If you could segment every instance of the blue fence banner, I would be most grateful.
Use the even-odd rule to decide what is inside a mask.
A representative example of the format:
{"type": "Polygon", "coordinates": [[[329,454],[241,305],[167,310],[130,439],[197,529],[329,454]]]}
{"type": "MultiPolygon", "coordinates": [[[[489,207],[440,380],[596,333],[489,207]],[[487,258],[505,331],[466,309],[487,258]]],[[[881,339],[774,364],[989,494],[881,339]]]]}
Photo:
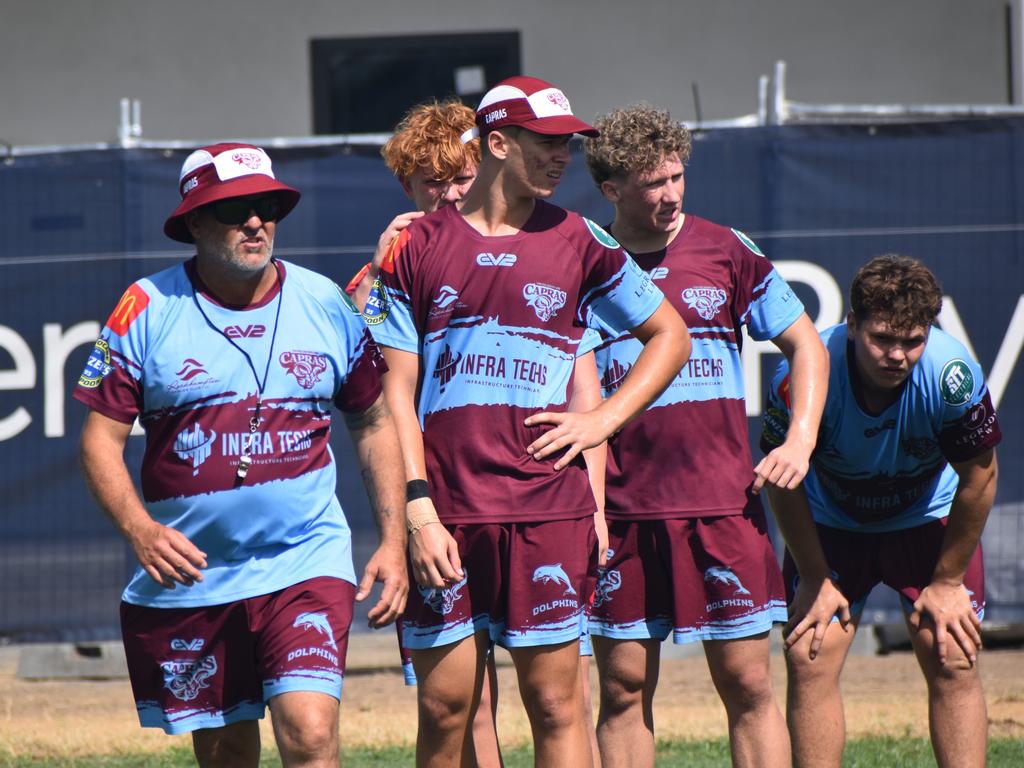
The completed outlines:
{"type": "MultiPolygon", "coordinates": [[[[894,251],[920,258],[937,273],[946,297],[939,325],[966,343],[985,371],[1003,429],[998,497],[984,536],[989,619],[1024,621],[1024,372],[1020,361],[1024,332],[1024,119],[988,119],[907,125],[801,126],[714,130],[697,135],[686,175],[684,210],[745,231],[790,281],[820,328],[839,321],[846,315],[848,285],[857,268],[872,256],[894,251]]],[[[135,563],[132,552],[89,496],[77,466],[77,443],[85,410],[70,394],[104,320],[131,281],[190,257],[191,251],[162,235],[162,222],[177,203],[177,175],[187,150],[114,149],[17,156],[0,165],[0,491],[0,640],[96,640],[118,636],[117,598],[135,563]]],[[[278,228],[275,254],[344,282],[369,258],[380,233],[395,214],[411,207],[374,148],[336,147],[270,149],[277,176],[304,193],[299,206],[278,228]]],[[[376,535],[350,442],[339,418],[332,444],[339,462],[339,494],[354,531],[357,571],[371,554],[376,535]]],[[[553,201],[605,224],[613,212],[591,183],[578,148],[553,201]]],[[[753,446],[766,383],[779,358],[773,345],[747,341],[743,350],[753,446]]],[[[878,594],[871,599],[865,621],[896,621],[899,615],[896,601],[878,594]]],[[[136,477],[143,437],[132,437],[126,455],[136,477]]]]}

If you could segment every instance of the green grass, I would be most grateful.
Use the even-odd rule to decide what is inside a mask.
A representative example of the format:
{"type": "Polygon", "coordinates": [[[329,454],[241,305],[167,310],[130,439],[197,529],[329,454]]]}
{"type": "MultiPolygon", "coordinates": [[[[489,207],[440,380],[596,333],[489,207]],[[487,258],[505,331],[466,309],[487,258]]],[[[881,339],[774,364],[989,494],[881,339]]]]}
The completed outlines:
{"type": "MultiPolygon", "coordinates": [[[[876,737],[849,741],[844,755],[843,768],[933,768],[935,763],[928,740],[923,739],[876,737]]],[[[132,768],[187,768],[195,764],[189,749],[175,748],[163,753],[87,757],[71,759],[14,757],[0,751],[0,768],[132,768]]],[[[726,768],[730,765],[728,742],[722,740],[658,742],[657,765],[666,767],[685,766],[689,768],[726,768]]],[[[413,765],[413,752],[411,748],[392,747],[383,749],[343,749],[341,757],[344,768],[390,768],[413,765]]],[[[990,742],[988,753],[988,768],[1019,768],[1024,765],[1024,740],[1001,739],[990,742]]],[[[533,765],[532,751],[528,746],[505,750],[506,768],[529,768],[533,765]]],[[[280,761],[275,751],[265,751],[260,767],[279,768],[280,761]]]]}

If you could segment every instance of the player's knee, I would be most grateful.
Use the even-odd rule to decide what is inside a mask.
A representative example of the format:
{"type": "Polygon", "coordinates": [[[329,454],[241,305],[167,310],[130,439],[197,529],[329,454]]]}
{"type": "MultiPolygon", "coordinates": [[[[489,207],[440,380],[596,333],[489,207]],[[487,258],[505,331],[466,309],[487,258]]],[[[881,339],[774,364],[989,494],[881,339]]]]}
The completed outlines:
{"type": "Polygon", "coordinates": [[[425,689],[422,685],[418,691],[418,707],[421,726],[443,731],[447,731],[463,727],[468,720],[471,701],[464,696],[458,695],[454,692],[437,691],[425,689]]]}
{"type": "Polygon", "coordinates": [[[581,718],[583,710],[579,695],[574,689],[552,686],[546,686],[523,695],[523,699],[532,727],[545,732],[552,732],[569,727],[581,718]]]}
{"type": "Polygon", "coordinates": [[[309,712],[300,722],[293,719],[275,724],[275,736],[280,752],[295,764],[299,764],[338,757],[338,723],[336,718],[329,718],[318,713],[309,712]]]}
{"type": "Polygon", "coordinates": [[[645,691],[646,681],[643,675],[633,675],[617,670],[610,670],[602,674],[600,683],[601,705],[603,710],[610,714],[626,711],[642,704],[645,691]]]}
{"type": "Polygon", "coordinates": [[[726,674],[720,676],[717,685],[719,693],[727,709],[735,711],[754,711],[769,705],[774,706],[774,697],[770,675],[767,665],[751,664],[731,670],[726,674]]]}
{"type": "Polygon", "coordinates": [[[249,728],[228,726],[223,728],[209,729],[201,729],[193,732],[193,748],[197,763],[202,768],[254,768],[259,763],[260,745],[257,729],[254,737],[249,728]]]}

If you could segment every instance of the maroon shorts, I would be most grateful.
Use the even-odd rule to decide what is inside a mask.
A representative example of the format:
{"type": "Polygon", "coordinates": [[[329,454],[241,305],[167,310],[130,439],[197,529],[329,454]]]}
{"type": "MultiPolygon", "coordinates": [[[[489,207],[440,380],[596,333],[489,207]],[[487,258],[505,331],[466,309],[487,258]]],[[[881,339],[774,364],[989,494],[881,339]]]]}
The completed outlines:
{"type": "Polygon", "coordinates": [[[752,517],[737,515],[676,520],[610,521],[608,561],[599,578],[590,621],[590,634],[620,640],[666,639],[671,631],[675,644],[704,640],[721,640],[747,637],[767,632],[774,622],[786,621],[783,582],[762,513],[752,517]]]}
{"type": "Polygon", "coordinates": [[[579,519],[536,523],[473,524],[446,526],[457,542],[465,576],[462,581],[444,589],[425,588],[412,585],[403,621],[403,645],[413,650],[449,645],[482,630],[489,634],[491,641],[507,648],[556,644],[580,639],[585,619],[584,610],[593,590],[596,572],[597,542],[592,516],[579,519]]]}
{"type": "MultiPolygon", "coordinates": [[[[909,615],[921,592],[930,582],[941,551],[947,519],[943,518],[916,527],[888,532],[870,533],[843,530],[821,525],[816,526],[827,563],[840,590],[850,603],[850,610],[855,616],[860,614],[871,590],[881,582],[900,593],[903,610],[909,615]]],[[[980,542],[970,561],[964,577],[964,584],[970,594],[972,605],[980,619],[984,613],[984,573],[982,551],[980,542]]],[[[798,580],[798,571],[787,549],[783,568],[788,600],[792,600],[798,580]]]]}
{"type": "Polygon", "coordinates": [[[174,733],[220,727],[237,721],[263,718],[266,702],[278,694],[294,691],[315,691],[340,699],[354,596],[354,585],[340,579],[321,576],[273,593],[216,606],[164,609],[121,603],[121,624],[131,683],[141,724],[174,733]]]}

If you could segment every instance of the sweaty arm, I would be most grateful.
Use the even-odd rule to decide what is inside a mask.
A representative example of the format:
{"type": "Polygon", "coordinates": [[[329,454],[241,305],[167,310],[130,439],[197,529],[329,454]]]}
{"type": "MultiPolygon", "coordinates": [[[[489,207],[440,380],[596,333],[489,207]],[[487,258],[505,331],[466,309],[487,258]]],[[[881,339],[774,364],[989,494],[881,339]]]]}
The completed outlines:
{"type": "Polygon", "coordinates": [[[381,581],[384,586],[379,601],[368,613],[369,626],[377,628],[387,625],[399,617],[404,609],[408,588],[404,554],[406,541],[403,509],[404,503],[404,477],[397,433],[382,394],[369,408],[360,412],[345,412],[344,416],[361,465],[363,481],[374,512],[380,540],[379,546],[367,564],[356,594],[356,600],[361,601],[367,597],[374,581],[381,581]]]}
{"type": "Polygon", "coordinates": [[[790,610],[789,619],[783,630],[785,649],[790,650],[810,631],[808,651],[809,659],[816,657],[833,616],[837,615],[845,630],[851,619],[848,602],[831,579],[831,572],[825,559],[805,491],[802,486],[791,490],[768,484],[767,491],[776,522],[799,573],[799,579],[790,610]]]}
{"type": "Polygon", "coordinates": [[[154,520],[144,506],[133,484],[123,457],[126,442],[132,426],[90,410],[87,415],[80,440],[80,462],[86,482],[91,494],[132,547],[140,564],[152,579],[166,588],[173,589],[177,583],[188,586],[203,579],[201,570],[207,566],[206,554],[202,552],[183,534],[154,520]]]}
{"type": "Polygon", "coordinates": [[[751,490],[756,494],[767,483],[783,489],[793,490],[801,483],[808,470],[810,456],[815,446],[822,412],[827,394],[829,371],[829,357],[819,335],[806,313],[802,314],[773,341],[789,362],[791,410],[790,423],[784,442],[768,453],[754,469],[755,477],[751,490]]]}
{"type": "Polygon", "coordinates": [[[691,345],[688,329],[674,308],[665,299],[647,320],[630,330],[645,346],[617,392],[592,409],[583,413],[559,413],[545,412],[533,415],[524,420],[527,426],[547,423],[555,426],[531,444],[526,451],[539,460],[565,448],[565,453],[554,465],[555,469],[563,469],[583,450],[600,444],[647,408],[664,390],[689,358],[691,345]]]}
{"type": "Polygon", "coordinates": [[[915,602],[910,621],[914,627],[920,627],[922,618],[926,615],[934,622],[937,654],[942,665],[946,662],[950,635],[972,663],[976,660],[977,652],[981,645],[980,622],[971,604],[970,596],[962,583],[965,573],[978,544],[995,496],[998,472],[995,451],[990,449],[975,458],[952,465],[959,477],[959,484],[951,506],[940,555],[930,583],[915,602]]]}
{"type": "MultiPolygon", "coordinates": [[[[590,483],[597,507],[594,518],[598,542],[599,567],[606,565],[608,541],[608,530],[604,512],[605,502],[605,484],[607,453],[607,442],[602,442],[596,446],[583,451],[584,460],[586,464],[590,483]]],[[[570,412],[585,412],[595,409],[601,402],[600,381],[597,370],[595,353],[591,351],[577,358],[575,365],[573,392],[569,405],[570,412]]]]}
{"type": "MultiPolygon", "coordinates": [[[[420,363],[419,355],[383,345],[381,349],[389,370],[382,377],[385,397],[394,419],[400,445],[406,481],[427,480],[423,440],[415,405],[420,363]]],[[[409,529],[409,545],[414,577],[419,585],[426,587],[441,588],[461,580],[464,576],[456,542],[439,520],[431,498],[427,496],[406,501],[406,519],[409,529]]]]}

